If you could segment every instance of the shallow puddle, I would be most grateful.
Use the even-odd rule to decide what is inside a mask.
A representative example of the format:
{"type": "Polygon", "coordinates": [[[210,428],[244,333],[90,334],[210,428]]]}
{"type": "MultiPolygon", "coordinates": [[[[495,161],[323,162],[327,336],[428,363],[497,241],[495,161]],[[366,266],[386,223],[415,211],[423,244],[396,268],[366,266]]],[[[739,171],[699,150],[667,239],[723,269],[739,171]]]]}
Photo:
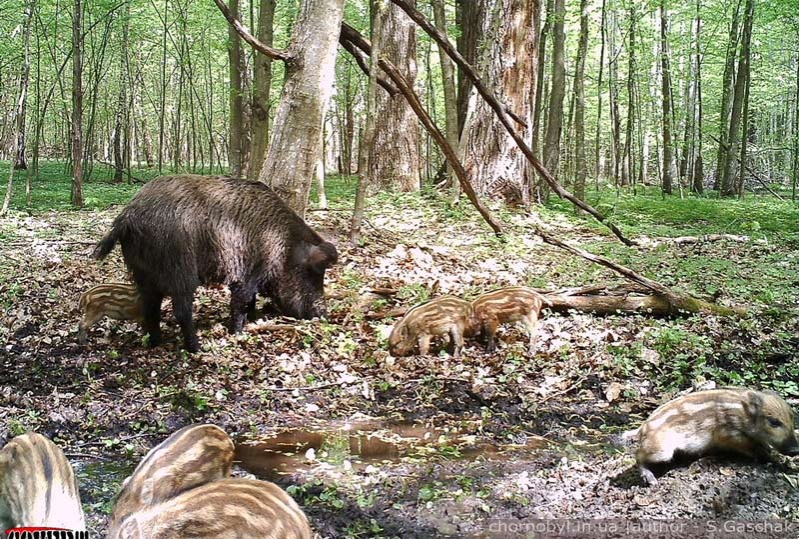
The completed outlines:
{"type": "Polygon", "coordinates": [[[483,440],[476,436],[463,434],[456,431],[409,423],[390,423],[379,421],[359,421],[308,429],[295,429],[280,431],[268,436],[255,439],[239,439],[236,445],[236,459],[242,468],[261,478],[274,478],[278,476],[309,470],[318,464],[340,465],[346,462],[357,470],[372,464],[397,462],[403,460],[422,460],[431,458],[504,460],[511,457],[513,453],[534,451],[548,445],[544,439],[532,437],[523,445],[499,445],[483,440]]]}

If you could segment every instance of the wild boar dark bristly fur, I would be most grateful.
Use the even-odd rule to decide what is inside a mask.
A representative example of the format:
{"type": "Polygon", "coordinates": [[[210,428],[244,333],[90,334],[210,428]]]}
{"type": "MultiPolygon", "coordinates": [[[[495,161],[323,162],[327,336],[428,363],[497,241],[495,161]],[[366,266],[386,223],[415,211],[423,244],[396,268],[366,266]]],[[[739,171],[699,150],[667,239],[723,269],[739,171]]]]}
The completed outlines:
{"type": "Polygon", "coordinates": [[[282,313],[297,318],[309,318],[325,315],[323,282],[325,270],[337,260],[336,248],[317,234],[268,187],[260,182],[229,178],[183,175],[156,178],[145,185],[114,221],[112,229],[96,246],[93,256],[101,260],[120,242],[125,261],[141,293],[144,313],[144,326],[152,347],[160,342],[160,306],[165,295],[172,298],[175,316],[181,327],[188,351],[197,351],[199,346],[192,320],[192,302],[195,289],[200,285],[215,283],[228,285],[231,293],[231,329],[236,333],[243,328],[248,307],[258,291],[268,291],[282,313]]]}

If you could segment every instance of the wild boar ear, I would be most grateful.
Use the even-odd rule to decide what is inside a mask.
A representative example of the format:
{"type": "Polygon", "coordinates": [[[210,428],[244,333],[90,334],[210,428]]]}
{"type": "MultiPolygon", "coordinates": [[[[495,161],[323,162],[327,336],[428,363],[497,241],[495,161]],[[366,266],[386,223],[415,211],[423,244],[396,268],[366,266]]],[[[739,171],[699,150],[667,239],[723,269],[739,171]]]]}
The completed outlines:
{"type": "Polygon", "coordinates": [[[309,268],[318,271],[323,271],[336,262],[338,257],[336,248],[331,242],[324,242],[320,244],[311,246],[308,251],[305,263],[309,268]]]}
{"type": "Polygon", "coordinates": [[[762,396],[759,392],[751,391],[749,394],[748,398],[744,403],[744,407],[746,412],[753,420],[758,421],[762,419],[764,414],[764,401],[762,396]]]}

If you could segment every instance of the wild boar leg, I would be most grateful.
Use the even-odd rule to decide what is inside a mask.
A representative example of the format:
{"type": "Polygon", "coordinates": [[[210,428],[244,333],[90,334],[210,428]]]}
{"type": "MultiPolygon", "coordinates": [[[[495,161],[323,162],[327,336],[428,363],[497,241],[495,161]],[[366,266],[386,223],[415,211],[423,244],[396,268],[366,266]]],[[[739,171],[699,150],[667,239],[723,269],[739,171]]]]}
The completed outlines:
{"type": "Polygon", "coordinates": [[[199,351],[199,343],[193,323],[192,316],[193,290],[192,292],[173,296],[173,310],[175,317],[179,324],[184,338],[186,350],[191,353],[199,351]]]}
{"type": "Polygon", "coordinates": [[[482,329],[486,339],[486,351],[490,353],[495,352],[497,347],[496,342],[496,334],[498,329],[499,323],[497,318],[492,317],[484,321],[482,329]]]}
{"type": "Polygon", "coordinates": [[[240,333],[243,329],[251,304],[254,312],[255,296],[255,291],[247,290],[240,282],[236,282],[229,285],[231,296],[230,304],[231,320],[231,331],[234,333],[240,333]]]}
{"type": "Polygon", "coordinates": [[[247,304],[246,311],[246,315],[247,321],[251,322],[255,322],[258,318],[258,313],[256,309],[256,294],[252,294],[250,301],[247,304]]]}
{"type": "Polygon", "coordinates": [[[451,335],[453,347],[453,357],[459,357],[462,349],[464,345],[464,341],[463,334],[461,330],[457,325],[453,325],[450,329],[449,335],[451,335]]]}
{"type": "Polygon", "coordinates": [[[657,480],[652,472],[649,468],[650,464],[667,463],[673,459],[675,452],[675,446],[662,438],[659,446],[656,442],[650,443],[645,439],[636,453],[636,457],[642,477],[647,484],[652,485],[656,484],[657,480]]]}
{"type": "Polygon", "coordinates": [[[431,335],[423,334],[418,336],[418,343],[419,351],[420,355],[424,356],[428,355],[431,341],[431,335]]]}
{"type": "Polygon", "coordinates": [[[144,333],[149,336],[149,346],[154,347],[159,345],[161,340],[160,319],[161,315],[161,307],[163,299],[163,295],[155,290],[142,288],[140,286],[140,291],[143,315],[143,324],[144,333]]]}
{"type": "Polygon", "coordinates": [[[529,339],[528,350],[528,354],[533,355],[535,351],[537,338],[538,314],[536,311],[533,311],[524,317],[524,323],[528,332],[529,339]]]}

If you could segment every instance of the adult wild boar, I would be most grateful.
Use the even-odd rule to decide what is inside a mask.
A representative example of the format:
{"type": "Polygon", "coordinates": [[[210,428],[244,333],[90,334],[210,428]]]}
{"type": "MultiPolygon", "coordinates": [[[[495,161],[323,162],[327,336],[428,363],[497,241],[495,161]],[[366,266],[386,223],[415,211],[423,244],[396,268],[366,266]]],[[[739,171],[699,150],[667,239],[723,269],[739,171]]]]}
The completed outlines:
{"type": "Polygon", "coordinates": [[[165,295],[171,297],[175,316],[181,327],[187,350],[194,352],[200,348],[192,320],[192,303],[195,290],[199,285],[215,283],[228,285],[231,293],[231,328],[234,333],[242,330],[248,307],[253,301],[257,292],[268,293],[283,313],[296,318],[311,318],[325,314],[323,282],[325,270],[337,260],[336,248],[317,234],[268,187],[260,182],[229,178],[183,175],[161,177],[148,182],[114,220],[111,231],[96,245],[93,256],[103,260],[119,241],[126,263],[139,289],[142,299],[144,326],[152,347],[160,343],[160,306],[165,295]]]}

